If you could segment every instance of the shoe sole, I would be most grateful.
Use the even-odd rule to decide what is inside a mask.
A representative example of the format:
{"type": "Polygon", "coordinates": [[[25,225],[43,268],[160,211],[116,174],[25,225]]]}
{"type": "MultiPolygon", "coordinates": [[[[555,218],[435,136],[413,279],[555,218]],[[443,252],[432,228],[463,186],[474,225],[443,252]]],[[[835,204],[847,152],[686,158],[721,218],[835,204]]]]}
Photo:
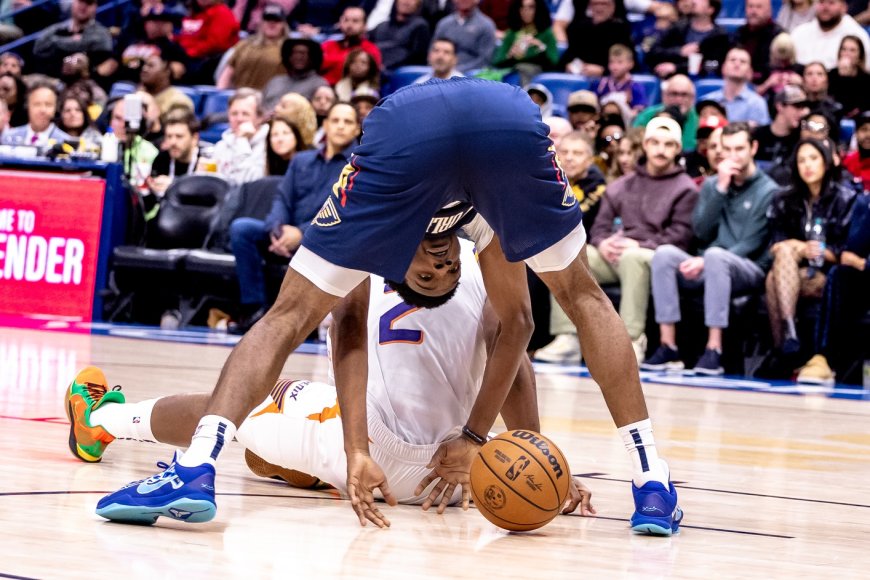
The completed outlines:
{"type": "Polygon", "coordinates": [[[248,467],[254,474],[260,477],[283,481],[292,487],[303,489],[320,489],[333,487],[316,477],[297,470],[288,469],[269,463],[248,449],[245,449],[245,460],[248,467]]]}
{"type": "Polygon", "coordinates": [[[685,364],[682,362],[672,362],[659,365],[650,365],[652,364],[641,363],[640,368],[641,370],[656,371],[679,371],[685,369],[685,364]]]}
{"type": "Polygon", "coordinates": [[[75,435],[75,421],[73,417],[72,405],[69,397],[70,390],[68,389],[66,397],[66,412],[70,425],[70,429],[68,443],[69,448],[74,457],[82,461],[89,463],[97,463],[101,461],[102,457],[96,457],[89,454],[82,449],[78,444],[75,435]]]}
{"type": "Polygon", "coordinates": [[[713,369],[697,368],[697,367],[691,370],[696,374],[708,376],[720,376],[724,374],[724,368],[713,369]]]}
{"type": "Polygon", "coordinates": [[[676,517],[664,519],[662,518],[651,518],[639,515],[635,515],[631,520],[631,529],[638,534],[669,537],[675,534],[679,534],[679,528],[684,515],[682,509],[676,507],[676,517]]]}
{"type": "Polygon", "coordinates": [[[798,377],[796,382],[799,384],[805,384],[809,385],[818,386],[831,387],[835,385],[835,379],[822,379],[806,378],[802,379],[798,377]]]}
{"type": "Polygon", "coordinates": [[[111,521],[122,523],[145,525],[153,525],[160,516],[180,521],[191,523],[203,523],[212,520],[216,513],[216,506],[212,501],[184,498],[180,498],[164,506],[155,507],[137,506],[132,506],[120,504],[112,504],[96,510],[97,515],[111,521]]]}

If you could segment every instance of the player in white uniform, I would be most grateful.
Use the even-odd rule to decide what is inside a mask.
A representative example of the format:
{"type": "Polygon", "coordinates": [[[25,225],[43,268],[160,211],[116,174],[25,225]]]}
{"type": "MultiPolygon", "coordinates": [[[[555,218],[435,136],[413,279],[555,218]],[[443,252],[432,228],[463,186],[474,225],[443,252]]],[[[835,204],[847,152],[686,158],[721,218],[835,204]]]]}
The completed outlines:
{"type": "MultiPolygon", "coordinates": [[[[369,334],[367,407],[371,456],[384,470],[393,493],[401,503],[424,504],[430,489],[417,493],[417,485],[432,471],[428,466],[442,441],[458,436],[479,391],[487,358],[487,341],[492,339],[497,321],[490,308],[473,252],[473,244],[462,241],[463,274],[455,297],[437,309],[423,309],[409,306],[378,277],[372,276],[368,323],[369,334]]],[[[346,477],[347,469],[341,418],[334,385],[319,382],[279,380],[268,398],[250,413],[235,435],[245,448],[270,465],[286,468],[275,472],[284,475],[289,468],[309,474],[347,493],[346,477]]],[[[73,425],[73,429],[103,429],[110,437],[154,441],[182,445],[188,441],[208,400],[208,394],[174,395],[133,404],[105,403],[91,412],[87,425],[73,425]]],[[[528,364],[524,365],[502,412],[508,426],[539,429],[533,377],[528,364]]],[[[582,500],[581,514],[592,514],[588,490],[578,482],[565,509],[572,512],[582,500]]],[[[79,383],[106,384],[101,372],[91,366],[76,378],[79,383]]],[[[97,511],[115,520],[111,504],[97,511]]],[[[460,500],[461,488],[454,490],[453,503],[460,500]]],[[[75,446],[72,453],[83,458],[75,446]]]]}

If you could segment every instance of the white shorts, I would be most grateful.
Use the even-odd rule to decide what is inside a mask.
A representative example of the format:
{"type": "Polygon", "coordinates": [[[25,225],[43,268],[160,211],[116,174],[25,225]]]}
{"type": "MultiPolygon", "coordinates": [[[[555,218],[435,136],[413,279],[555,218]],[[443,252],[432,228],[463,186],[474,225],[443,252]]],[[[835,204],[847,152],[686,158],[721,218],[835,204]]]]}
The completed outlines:
{"type": "MultiPolygon", "coordinates": [[[[281,380],[276,385],[269,397],[251,413],[238,429],[236,438],[245,447],[269,463],[304,472],[332,485],[346,495],[346,463],[342,425],[335,386],[318,382],[281,380]]],[[[431,489],[418,496],[413,495],[414,489],[431,470],[426,467],[440,444],[412,445],[401,440],[385,426],[381,420],[369,410],[368,422],[371,456],[384,471],[391,491],[401,504],[421,504],[431,489]]],[[[461,490],[457,488],[451,503],[461,500],[461,490]]],[[[456,437],[461,432],[456,428],[456,437]]]]}

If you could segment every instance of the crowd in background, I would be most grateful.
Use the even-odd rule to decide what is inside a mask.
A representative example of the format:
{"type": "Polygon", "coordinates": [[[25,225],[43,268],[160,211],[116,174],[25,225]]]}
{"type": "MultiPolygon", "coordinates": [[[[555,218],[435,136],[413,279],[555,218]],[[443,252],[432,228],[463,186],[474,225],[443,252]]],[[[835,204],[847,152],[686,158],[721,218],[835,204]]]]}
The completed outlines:
{"type": "MultiPolygon", "coordinates": [[[[745,0],[745,23],[728,31],[719,24],[721,0],[368,0],[238,0],[229,6],[220,0],[192,0],[189,4],[146,0],[126,4],[117,27],[107,28],[96,20],[97,0],[63,0],[0,21],[0,42],[37,32],[32,50],[0,53],[0,144],[49,150],[59,144],[98,148],[109,129],[124,146],[122,157],[147,222],[158,218],[163,197],[179,177],[204,171],[216,173],[236,188],[272,175],[282,178],[268,215],[238,218],[227,228],[241,291],[232,331],[244,333],[270,306],[263,273],[270,263],[287,263],[356,145],[365,120],[400,67],[428,65],[414,82],[472,76],[518,83],[539,106],[572,189],[584,212],[590,267],[601,284],[620,288],[619,309],[643,369],[678,369],[691,362],[696,373],[722,374],[726,334],[739,298],[761,295],[768,315],[772,348],[757,374],[785,378],[797,370],[801,381],[829,384],[863,355],[849,345],[870,305],[870,277],[865,266],[870,249],[870,60],[870,3],[866,0],[789,0],[775,12],[770,0],[745,0]],[[677,347],[685,295],[701,294],[707,345],[696,356],[677,347]],[[203,114],[184,89],[195,85],[233,91],[224,110],[203,114]],[[537,75],[554,71],[589,80],[589,89],[571,92],[562,102],[537,75]],[[125,98],[109,98],[118,82],[134,83],[143,122],[132,131],[125,98]],[[799,330],[805,302],[819,306],[810,340],[799,330]],[[720,88],[697,99],[698,79],[721,79],[720,88]],[[655,91],[634,76],[643,70],[661,80],[655,91]],[[648,338],[651,327],[658,332],[657,349],[648,338]],[[842,126],[854,127],[854,134],[843,139],[842,126]]],[[[539,331],[530,348],[541,361],[580,361],[582,345],[558,306],[535,292],[539,331]]],[[[24,0],[3,1],[0,14],[24,5],[24,0]]]]}

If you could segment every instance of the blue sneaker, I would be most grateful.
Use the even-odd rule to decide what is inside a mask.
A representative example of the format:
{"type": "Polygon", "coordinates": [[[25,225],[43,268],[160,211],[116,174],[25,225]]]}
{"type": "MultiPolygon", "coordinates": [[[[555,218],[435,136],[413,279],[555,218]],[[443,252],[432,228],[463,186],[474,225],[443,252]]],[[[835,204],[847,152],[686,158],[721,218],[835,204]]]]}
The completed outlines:
{"type": "Polygon", "coordinates": [[[153,525],[160,515],[182,521],[197,523],[206,522],[214,518],[216,512],[215,491],[215,468],[208,463],[193,467],[185,467],[177,464],[178,453],[170,465],[160,462],[157,466],[166,469],[161,473],[143,480],[132,482],[119,490],[102,498],[97,505],[96,514],[109,520],[126,523],[153,525]]]}
{"type": "Polygon", "coordinates": [[[721,364],[721,353],[715,350],[707,348],[696,364],[693,370],[694,374],[700,374],[710,376],[719,376],[724,374],[724,369],[721,364]]]}
{"type": "Polygon", "coordinates": [[[665,489],[664,485],[656,481],[651,481],[638,488],[632,481],[632,489],[636,510],[630,520],[630,524],[633,531],[649,535],[670,536],[679,531],[679,526],[683,517],[683,513],[677,503],[677,494],[673,484],[669,482],[669,490],[665,489]]]}

